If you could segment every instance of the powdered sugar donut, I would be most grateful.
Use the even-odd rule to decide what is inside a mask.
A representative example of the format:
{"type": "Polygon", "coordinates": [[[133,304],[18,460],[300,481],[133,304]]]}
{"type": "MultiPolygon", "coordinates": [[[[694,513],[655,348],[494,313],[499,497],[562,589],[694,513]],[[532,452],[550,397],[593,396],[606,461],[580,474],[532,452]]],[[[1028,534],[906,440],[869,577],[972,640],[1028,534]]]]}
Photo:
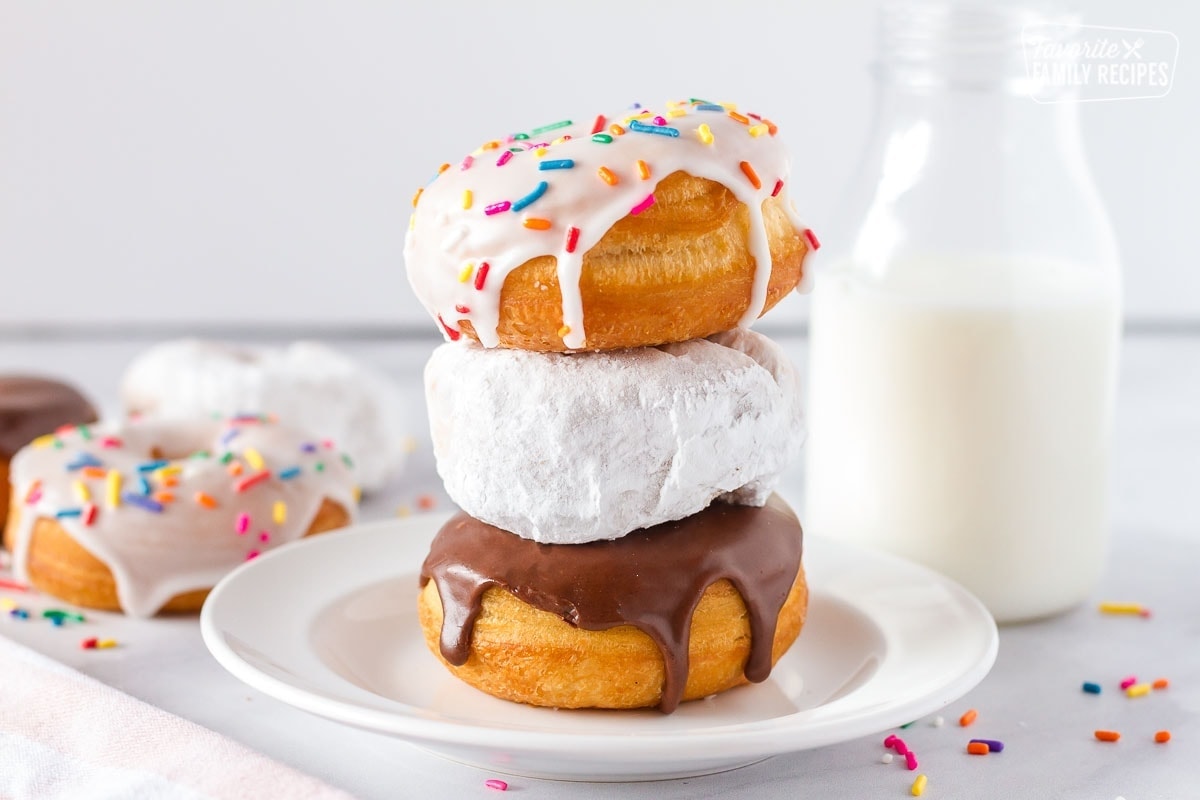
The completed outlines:
{"type": "Polygon", "coordinates": [[[160,610],[197,610],[206,592],[229,570],[261,552],[307,535],[350,524],[357,510],[355,482],[351,466],[339,452],[301,432],[257,415],[226,419],[176,420],[148,419],[80,426],[45,436],[18,452],[11,465],[13,500],[4,542],[12,550],[15,575],[45,591],[77,605],[126,611],[133,616],[150,616],[160,610]]]}
{"type": "Polygon", "coordinates": [[[776,343],[752,331],[737,329],[702,340],[621,351],[571,354],[551,354],[480,347],[462,342],[442,345],[433,354],[424,373],[437,467],[449,496],[471,516],[538,542],[566,544],[618,538],[632,531],[696,513],[716,499],[761,507],[801,445],[802,423],[796,371],[776,343]]]}
{"type": "Polygon", "coordinates": [[[122,398],[128,411],[174,418],[191,418],[213,414],[234,415],[249,409],[269,409],[284,422],[333,441],[353,458],[361,486],[368,491],[380,488],[400,469],[405,461],[403,403],[399,392],[390,379],[316,342],[297,342],[286,348],[246,349],[209,341],[187,339],[162,343],[141,354],[127,369],[122,382],[122,398]]]}

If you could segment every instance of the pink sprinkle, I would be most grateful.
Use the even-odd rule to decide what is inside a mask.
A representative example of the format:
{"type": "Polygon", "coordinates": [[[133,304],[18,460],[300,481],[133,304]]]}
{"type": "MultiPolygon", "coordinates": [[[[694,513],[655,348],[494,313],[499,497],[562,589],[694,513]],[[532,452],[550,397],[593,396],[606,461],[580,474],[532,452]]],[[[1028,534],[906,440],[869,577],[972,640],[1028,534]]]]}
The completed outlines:
{"type": "Polygon", "coordinates": [[[660,126],[665,126],[667,123],[666,119],[661,116],[655,116],[652,121],[655,125],[660,126]]]}
{"type": "Polygon", "coordinates": [[[907,770],[914,771],[918,768],[918,762],[914,754],[910,751],[905,754],[907,770]]]}
{"type": "Polygon", "coordinates": [[[654,195],[650,194],[643,200],[637,204],[632,208],[630,213],[633,215],[637,215],[643,212],[652,206],[655,201],[654,195]]]}
{"type": "Polygon", "coordinates": [[[246,558],[247,561],[254,559],[260,555],[259,551],[255,550],[252,550],[247,553],[246,558]]]}
{"type": "MultiPolygon", "coordinates": [[[[502,201],[486,206],[484,210],[486,215],[493,215],[507,211],[511,206],[511,201],[502,201]]],[[[506,151],[510,153],[512,151],[506,151]]]]}
{"type": "Polygon", "coordinates": [[[270,540],[270,536],[269,532],[265,531],[261,531],[258,538],[261,542],[265,543],[270,540]]]}
{"type": "Polygon", "coordinates": [[[466,155],[463,160],[460,169],[465,171],[470,168],[474,161],[474,157],[470,155],[466,155]]]}
{"type": "Polygon", "coordinates": [[[333,440],[329,439],[325,439],[320,442],[322,446],[327,449],[334,449],[335,446],[333,440]]]}
{"type": "Polygon", "coordinates": [[[804,229],[804,235],[814,251],[818,250],[821,245],[814,232],[810,229],[804,229]]]}
{"type": "Polygon", "coordinates": [[[115,437],[107,436],[100,440],[100,445],[105,448],[118,448],[122,446],[121,441],[115,437]]]}
{"type": "Polygon", "coordinates": [[[28,494],[26,498],[26,503],[29,505],[34,505],[43,497],[41,489],[35,489],[28,494]]]}
{"type": "Polygon", "coordinates": [[[1140,617],[1147,618],[1151,617],[1151,610],[1148,608],[1142,608],[1138,613],[1140,617]]]}
{"type": "Polygon", "coordinates": [[[895,743],[898,739],[895,735],[888,735],[883,742],[883,746],[889,748],[893,747],[895,743]]]}
{"type": "Polygon", "coordinates": [[[508,162],[513,156],[513,151],[507,150],[501,154],[496,162],[496,166],[498,167],[502,166],[508,162]]]}
{"type": "Polygon", "coordinates": [[[0,578],[0,588],[10,590],[26,592],[30,592],[32,587],[13,580],[4,578],[0,578]]]}
{"type": "Polygon", "coordinates": [[[1137,677],[1131,675],[1120,682],[1120,688],[1124,690],[1137,683],[1137,677]]]}
{"type": "Polygon", "coordinates": [[[905,742],[897,736],[892,746],[898,755],[905,756],[910,752],[905,742]]]}
{"type": "Polygon", "coordinates": [[[485,787],[501,791],[505,791],[509,788],[507,782],[499,779],[488,779],[485,783],[485,787]]]}
{"type": "Polygon", "coordinates": [[[236,531],[239,535],[247,533],[250,523],[250,517],[248,513],[242,512],[237,516],[235,526],[236,531]]]}

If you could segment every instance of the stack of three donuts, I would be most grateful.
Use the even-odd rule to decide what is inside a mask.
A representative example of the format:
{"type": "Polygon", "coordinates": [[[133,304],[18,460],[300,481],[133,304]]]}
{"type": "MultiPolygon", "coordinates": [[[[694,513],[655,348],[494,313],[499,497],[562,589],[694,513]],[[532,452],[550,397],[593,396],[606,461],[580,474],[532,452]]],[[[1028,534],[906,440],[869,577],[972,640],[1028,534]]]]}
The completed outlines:
{"type": "Polygon", "coordinates": [[[787,163],[773,123],[726,106],[695,100],[668,104],[662,114],[639,108],[580,126],[568,121],[486,143],[419,192],[405,248],[410,282],[449,340],[434,352],[424,372],[435,454],[448,494],[463,510],[439,531],[423,567],[419,611],[428,646],[460,679],[495,696],[540,706],[674,709],[678,704],[765,677],[802,628],[807,604],[800,524],[772,490],[801,445],[801,415],[795,371],[777,344],[744,328],[800,283],[803,259],[817,241],[795,218],[786,195],[787,163]]]}

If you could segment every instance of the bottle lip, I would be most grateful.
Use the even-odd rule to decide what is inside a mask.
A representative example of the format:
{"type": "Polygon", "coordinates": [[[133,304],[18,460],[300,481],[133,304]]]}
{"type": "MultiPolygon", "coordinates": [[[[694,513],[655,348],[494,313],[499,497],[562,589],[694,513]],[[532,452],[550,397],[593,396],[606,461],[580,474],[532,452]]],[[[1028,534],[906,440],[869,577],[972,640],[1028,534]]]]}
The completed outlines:
{"type": "Polygon", "coordinates": [[[1028,94],[1041,88],[1041,82],[1030,76],[1026,59],[1026,49],[1030,32],[1034,31],[1042,42],[1079,24],[1078,14],[1045,12],[1023,7],[1012,7],[948,0],[900,0],[885,4],[880,11],[878,23],[878,55],[872,67],[876,79],[884,83],[920,89],[952,88],[1028,94]]]}

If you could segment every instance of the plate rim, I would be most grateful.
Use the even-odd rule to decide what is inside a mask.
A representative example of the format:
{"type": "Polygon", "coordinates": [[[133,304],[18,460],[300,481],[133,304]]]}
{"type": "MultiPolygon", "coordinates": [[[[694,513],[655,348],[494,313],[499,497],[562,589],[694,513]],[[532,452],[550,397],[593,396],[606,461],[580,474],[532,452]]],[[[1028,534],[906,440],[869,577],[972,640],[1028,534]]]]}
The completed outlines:
{"type": "MultiPolygon", "coordinates": [[[[847,551],[867,553],[873,561],[890,562],[943,585],[988,627],[986,646],[972,666],[924,695],[901,700],[881,710],[811,723],[806,733],[836,727],[838,736],[815,743],[804,743],[794,723],[798,712],[767,719],[724,725],[610,733],[510,729],[455,720],[364,707],[349,700],[318,696],[254,666],[231,648],[214,619],[226,593],[252,573],[278,561],[305,558],[308,551],[349,549],[370,550],[357,542],[403,535],[412,547],[418,546],[414,532],[424,532],[426,544],[453,512],[432,512],[411,517],[379,520],[351,525],[332,536],[312,537],[269,552],[234,569],[213,588],[200,613],[200,629],[205,646],[220,665],[239,680],[274,699],[326,719],[405,740],[438,753],[438,745],[473,748],[496,747],[498,735],[520,736],[520,745],[511,749],[529,752],[578,755],[582,747],[600,758],[618,743],[637,746],[620,750],[627,762],[641,764],[669,756],[676,767],[683,761],[707,762],[715,759],[712,752],[691,754],[687,745],[720,743],[722,760],[759,759],[854,739],[906,723],[940,709],[978,685],[990,671],[998,654],[999,639],[996,624],[981,602],[956,582],[925,566],[894,555],[806,534],[805,551],[813,539],[847,551]]],[[[329,668],[330,675],[359,691],[370,692],[329,668]]],[[[833,598],[850,605],[870,619],[875,619],[848,599],[834,594],[833,598]]],[[[420,708],[380,695],[381,699],[412,711],[420,708]]],[[[339,597],[366,584],[340,587],[339,597]]],[[[259,609],[279,604],[259,603],[259,609]]]]}

